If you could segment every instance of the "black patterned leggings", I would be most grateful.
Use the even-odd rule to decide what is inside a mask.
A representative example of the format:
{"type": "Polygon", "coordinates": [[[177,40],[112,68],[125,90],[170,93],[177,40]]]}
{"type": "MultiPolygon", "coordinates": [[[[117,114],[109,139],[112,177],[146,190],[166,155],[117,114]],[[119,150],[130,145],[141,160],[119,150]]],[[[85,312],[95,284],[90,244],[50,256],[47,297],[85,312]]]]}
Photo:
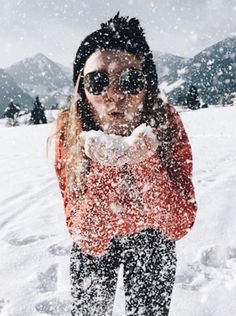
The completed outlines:
{"type": "Polygon", "coordinates": [[[126,237],[118,237],[113,239],[105,255],[100,258],[96,258],[82,253],[74,242],[71,253],[71,265],[70,272],[71,278],[72,308],[71,315],[76,316],[111,316],[112,312],[120,264],[124,264],[124,273],[123,277],[126,305],[126,316],[167,316],[169,312],[170,301],[175,278],[176,263],[175,242],[167,238],[157,230],[148,229],[126,237]]]}

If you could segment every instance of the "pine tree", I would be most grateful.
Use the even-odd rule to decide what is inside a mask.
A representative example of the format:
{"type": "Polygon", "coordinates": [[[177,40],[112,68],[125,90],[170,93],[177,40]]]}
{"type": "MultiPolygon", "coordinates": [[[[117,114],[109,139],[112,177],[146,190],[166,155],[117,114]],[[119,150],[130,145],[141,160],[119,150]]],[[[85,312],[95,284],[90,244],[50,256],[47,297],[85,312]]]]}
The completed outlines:
{"type": "Polygon", "coordinates": [[[38,96],[37,96],[34,103],[34,107],[32,111],[31,112],[31,116],[30,120],[32,123],[33,124],[43,124],[47,123],[47,119],[45,113],[44,107],[43,107],[41,102],[40,101],[38,96]]]}
{"type": "Polygon", "coordinates": [[[13,126],[17,125],[18,121],[18,118],[20,110],[20,106],[16,104],[12,103],[14,102],[12,100],[5,109],[4,114],[4,118],[5,116],[8,120],[8,124],[12,126],[13,126]]]}
{"type": "Polygon", "coordinates": [[[193,85],[191,85],[187,96],[186,99],[187,107],[190,109],[195,110],[200,108],[200,102],[199,100],[197,88],[193,85]]]}

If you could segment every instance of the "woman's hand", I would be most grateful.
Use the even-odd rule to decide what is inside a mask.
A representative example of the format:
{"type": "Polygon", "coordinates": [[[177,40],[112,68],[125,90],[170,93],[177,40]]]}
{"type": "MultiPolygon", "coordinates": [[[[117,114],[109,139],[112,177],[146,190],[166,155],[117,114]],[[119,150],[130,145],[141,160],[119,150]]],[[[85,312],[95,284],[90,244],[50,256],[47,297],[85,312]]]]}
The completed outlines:
{"type": "Polygon", "coordinates": [[[144,131],[137,134],[130,143],[129,150],[128,148],[127,155],[127,163],[129,164],[138,163],[148,158],[153,155],[156,151],[159,144],[155,132],[157,131],[153,128],[151,133],[150,130],[148,133],[144,131]]]}
{"type": "Polygon", "coordinates": [[[80,135],[80,140],[85,149],[85,154],[90,158],[104,165],[110,166],[114,166],[119,167],[125,164],[133,164],[138,163],[148,158],[154,154],[159,144],[155,133],[155,129],[151,128],[150,126],[146,126],[146,124],[142,124],[134,130],[130,136],[126,137],[110,134],[112,135],[108,135],[101,131],[96,131],[82,132],[80,135]]]}
{"type": "Polygon", "coordinates": [[[108,135],[101,131],[91,131],[87,132],[82,132],[80,135],[80,142],[82,146],[83,146],[85,150],[85,154],[91,159],[100,163],[104,165],[112,166],[116,165],[116,160],[125,153],[128,148],[128,144],[124,141],[124,137],[116,135],[108,135]]]}

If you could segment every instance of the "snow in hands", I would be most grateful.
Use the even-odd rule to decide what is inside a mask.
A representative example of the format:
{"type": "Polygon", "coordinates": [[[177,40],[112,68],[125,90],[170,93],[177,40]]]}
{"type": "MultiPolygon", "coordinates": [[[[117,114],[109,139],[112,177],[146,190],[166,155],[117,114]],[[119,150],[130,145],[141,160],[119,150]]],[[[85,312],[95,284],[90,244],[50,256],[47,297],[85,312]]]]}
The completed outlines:
{"type": "Polygon", "coordinates": [[[80,138],[83,145],[85,149],[85,154],[92,159],[104,165],[110,166],[114,166],[119,167],[125,164],[130,164],[139,163],[144,160],[152,156],[155,152],[159,144],[157,138],[155,134],[155,129],[149,126],[144,123],[139,126],[135,128],[130,136],[124,137],[119,135],[111,134],[107,134],[102,131],[96,131],[92,130],[88,132],[84,131],[80,134],[80,138]]]}

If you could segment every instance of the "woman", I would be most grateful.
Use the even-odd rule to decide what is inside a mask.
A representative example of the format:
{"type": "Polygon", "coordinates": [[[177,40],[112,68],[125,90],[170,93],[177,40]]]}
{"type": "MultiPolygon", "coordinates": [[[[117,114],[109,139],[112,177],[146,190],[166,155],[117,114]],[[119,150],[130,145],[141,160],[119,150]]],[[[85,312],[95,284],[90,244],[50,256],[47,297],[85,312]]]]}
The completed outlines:
{"type": "Polygon", "coordinates": [[[146,41],[143,30],[136,18],[120,17],[119,13],[98,30],[86,37],[78,49],[74,63],[74,71],[75,97],[69,110],[62,111],[57,120],[56,147],[55,166],[64,203],[67,226],[74,241],[71,253],[71,276],[73,303],[71,315],[112,315],[112,311],[119,267],[123,263],[124,271],[123,279],[126,302],[126,315],[168,315],[176,268],[175,240],[182,238],[193,225],[196,211],[193,185],[191,180],[192,166],[192,157],[189,142],[181,120],[175,109],[158,98],[157,76],[152,54],[146,41]]]}

